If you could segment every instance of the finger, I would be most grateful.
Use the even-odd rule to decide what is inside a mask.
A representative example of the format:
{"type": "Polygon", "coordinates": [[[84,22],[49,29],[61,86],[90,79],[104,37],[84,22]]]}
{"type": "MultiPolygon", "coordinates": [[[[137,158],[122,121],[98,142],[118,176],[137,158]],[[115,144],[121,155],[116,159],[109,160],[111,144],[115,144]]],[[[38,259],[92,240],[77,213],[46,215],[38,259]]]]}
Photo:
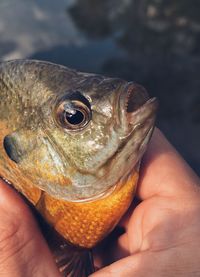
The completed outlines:
{"type": "Polygon", "coordinates": [[[147,251],[138,253],[120,260],[90,275],[90,277],[117,277],[115,276],[124,277],[140,277],[171,276],[194,277],[200,276],[200,272],[199,263],[199,255],[198,250],[195,257],[192,257],[192,254],[195,248],[196,244],[192,243],[185,246],[185,243],[181,244],[181,245],[164,250],[158,251],[147,251]]]}
{"type": "Polygon", "coordinates": [[[19,195],[0,179],[0,217],[1,221],[0,228],[0,277],[9,277],[13,276],[17,277],[26,276],[51,276],[56,277],[60,276],[57,269],[50,252],[44,240],[41,235],[29,209],[23,202],[19,195]]]}
{"type": "Polygon", "coordinates": [[[165,196],[173,196],[186,195],[186,194],[194,196],[198,192],[199,195],[199,179],[193,171],[167,140],[161,132],[157,128],[154,133],[147,152],[144,157],[141,168],[140,180],[139,181],[137,193],[139,197],[143,200],[151,197],[156,195],[165,196]]]}
{"type": "Polygon", "coordinates": [[[140,253],[135,255],[127,257],[116,262],[96,272],[89,276],[90,277],[114,277],[118,276],[123,277],[138,277],[136,276],[144,277],[149,276],[147,277],[160,276],[162,275],[156,275],[155,272],[155,266],[153,269],[153,267],[155,263],[152,263],[152,258],[151,261],[151,266],[149,266],[149,259],[145,257],[144,257],[140,253]],[[153,272],[154,270],[154,274],[150,274],[153,272]]]}

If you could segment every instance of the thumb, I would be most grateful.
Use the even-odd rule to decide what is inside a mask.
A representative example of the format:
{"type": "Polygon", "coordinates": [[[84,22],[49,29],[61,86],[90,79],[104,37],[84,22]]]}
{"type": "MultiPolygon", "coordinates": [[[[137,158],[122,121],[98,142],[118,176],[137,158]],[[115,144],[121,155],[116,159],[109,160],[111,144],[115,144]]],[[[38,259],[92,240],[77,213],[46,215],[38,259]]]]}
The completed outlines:
{"type": "Polygon", "coordinates": [[[13,276],[17,277],[24,276],[33,276],[38,277],[43,276],[56,277],[60,276],[57,269],[50,252],[37,226],[29,209],[21,199],[19,195],[0,179],[0,251],[0,277],[9,277],[13,276]]]}

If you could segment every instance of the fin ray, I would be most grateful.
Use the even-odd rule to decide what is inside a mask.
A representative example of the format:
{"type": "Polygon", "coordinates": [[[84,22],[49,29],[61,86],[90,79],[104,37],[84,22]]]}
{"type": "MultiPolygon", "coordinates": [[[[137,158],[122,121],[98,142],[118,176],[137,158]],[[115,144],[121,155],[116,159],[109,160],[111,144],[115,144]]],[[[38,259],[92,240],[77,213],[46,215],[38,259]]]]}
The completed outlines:
{"type": "Polygon", "coordinates": [[[76,248],[70,245],[65,243],[65,244],[60,246],[59,250],[57,249],[55,253],[56,261],[58,267],[63,277],[86,277],[92,273],[94,272],[94,268],[92,255],[91,250],[83,249],[76,248]]]}

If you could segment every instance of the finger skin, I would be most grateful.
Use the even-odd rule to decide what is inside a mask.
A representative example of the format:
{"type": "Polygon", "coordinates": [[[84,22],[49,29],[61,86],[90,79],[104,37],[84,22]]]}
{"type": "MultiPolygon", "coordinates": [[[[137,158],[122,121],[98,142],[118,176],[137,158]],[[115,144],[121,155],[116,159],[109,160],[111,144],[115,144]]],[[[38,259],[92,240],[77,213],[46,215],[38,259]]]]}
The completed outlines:
{"type": "Polygon", "coordinates": [[[60,275],[57,269],[50,252],[45,242],[40,233],[31,213],[18,194],[0,179],[0,218],[1,222],[0,227],[0,277],[20,277],[25,276],[42,277],[46,276],[51,277],[59,277],[60,275]]]}
{"type": "Polygon", "coordinates": [[[155,130],[151,140],[148,150],[143,159],[141,168],[139,184],[138,185],[138,195],[142,200],[147,199],[155,195],[162,195],[166,196],[173,195],[183,195],[188,194],[194,197],[197,191],[199,193],[199,185],[200,181],[198,177],[184,160],[167,140],[161,132],[160,130],[156,129],[155,130]]]}

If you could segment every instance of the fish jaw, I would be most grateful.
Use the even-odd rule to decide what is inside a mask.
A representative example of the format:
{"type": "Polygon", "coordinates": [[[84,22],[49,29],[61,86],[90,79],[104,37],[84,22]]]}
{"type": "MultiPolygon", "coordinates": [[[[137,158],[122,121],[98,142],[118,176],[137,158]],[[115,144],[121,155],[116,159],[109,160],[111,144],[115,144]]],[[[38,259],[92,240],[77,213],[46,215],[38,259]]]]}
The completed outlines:
{"type": "Polygon", "coordinates": [[[121,111],[119,115],[120,128],[122,144],[121,149],[120,147],[117,155],[117,159],[116,165],[118,162],[120,168],[125,166],[123,175],[127,174],[138,165],[143,155],[146,150],[153,131],[154,129],[157,109],[158,107],[158,102],[156,98],[149,99],[148,95],[145,89],[141,86],[134,83],[129,83],[126,87],[122,92],[120,97],[119,106],[119,110],[121,111]],[[137,97],[141,96],[140,102],[133,103],[133,101],[136,93],[137,97]]]}

